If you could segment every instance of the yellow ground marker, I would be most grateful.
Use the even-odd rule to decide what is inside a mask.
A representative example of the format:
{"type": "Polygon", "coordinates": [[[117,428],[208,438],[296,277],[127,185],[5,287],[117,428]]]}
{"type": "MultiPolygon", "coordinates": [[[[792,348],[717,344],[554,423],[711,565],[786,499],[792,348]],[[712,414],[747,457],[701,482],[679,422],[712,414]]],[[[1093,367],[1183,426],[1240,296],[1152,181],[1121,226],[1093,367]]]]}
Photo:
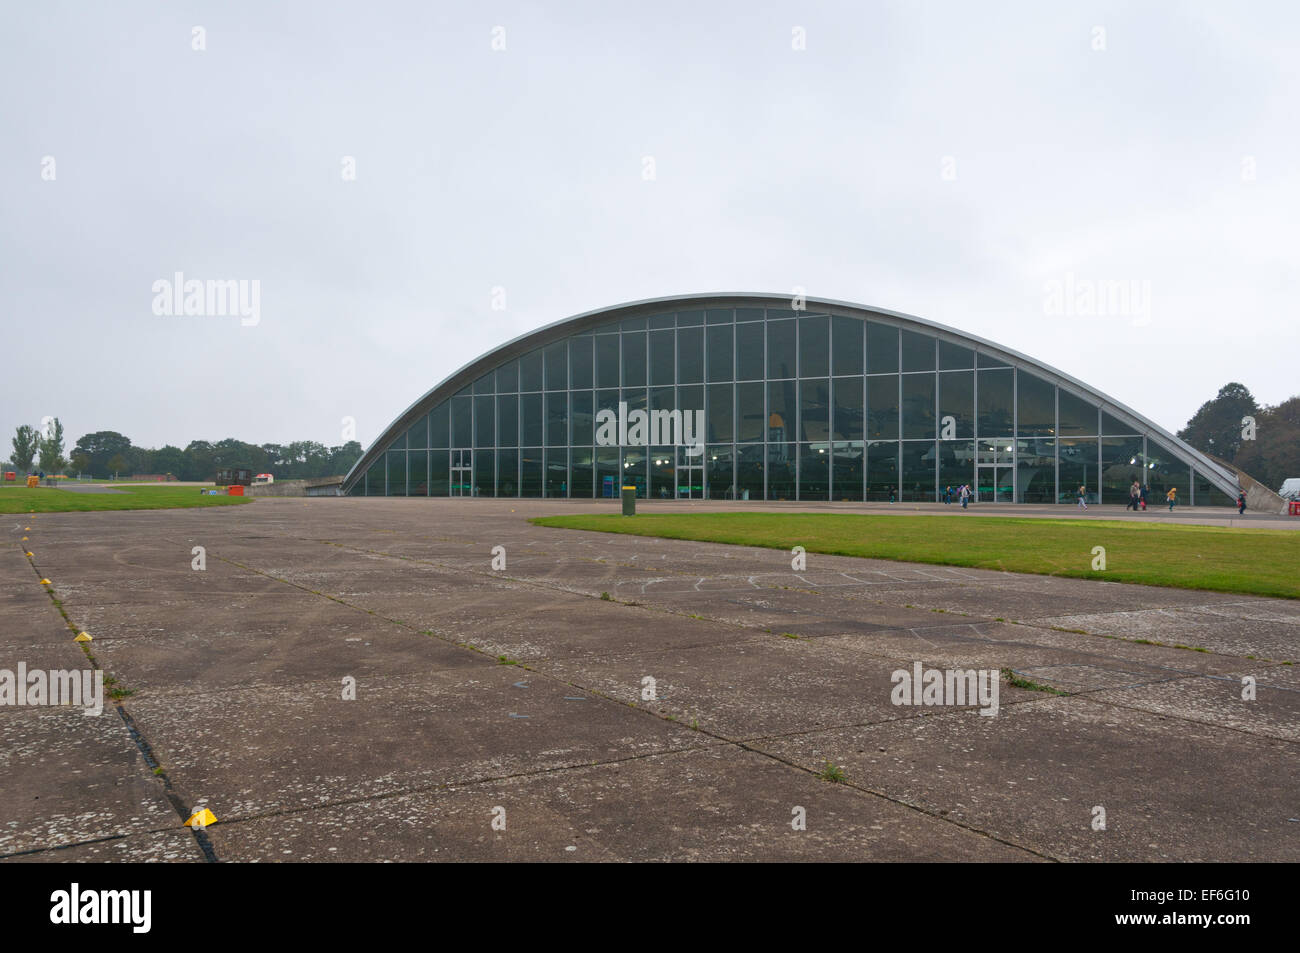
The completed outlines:
{"type": "Polygon", "coordinates": [[[205,808],[195,813],[185,822],[184,826],[197,827],[201,829],[211,825],[217,822],[217,817],[207,808],[205,808]]]}
{"type": "Polygon", "coordinates": [[[28,541],[28,538],[29,537],[25,536],[19,541],[28,541]]]}
{"type": "Polygon", "coordinates": [[[34,556],[33,552],[29,551],[24,554],[28,557],[32,557],[34,556]]]}
{"type": "Polygon", "coordinates": [[[83,630],[74,639],[75,642],[83,643],[93,641],[93,637],[83,630]]]}
{"type": "Polygon", "coordinates": [[[52,585],[51,581],[45,578],[44,578],[40,581],[42,585],[52,585]]]}

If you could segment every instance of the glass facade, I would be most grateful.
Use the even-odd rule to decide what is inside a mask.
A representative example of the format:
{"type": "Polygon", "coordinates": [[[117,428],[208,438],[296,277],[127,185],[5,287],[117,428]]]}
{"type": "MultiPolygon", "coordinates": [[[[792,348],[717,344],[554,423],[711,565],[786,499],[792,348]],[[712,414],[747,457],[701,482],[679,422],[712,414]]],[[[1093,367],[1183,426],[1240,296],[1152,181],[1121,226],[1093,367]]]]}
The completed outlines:
{"type": "Polygon", "coordinates": [[[1182,455],[1065,383],[951,334],[912,327],[903,319],[767,307],[701,307],[610,319],[516,356],[469,382],[389,440],[345,486],[351,496],[618,498],[620,485],[634,486],[642,498],[677,499],[829,501],[942,500],[946,488],[970,484],[976,502],[1075,503],[1080,486],[1090,502],[1125,503],[1132,482],[1146,483],[1156,503],[1173,487],[1181,503],[1228,505],[1232,500],[1182,455]]]}

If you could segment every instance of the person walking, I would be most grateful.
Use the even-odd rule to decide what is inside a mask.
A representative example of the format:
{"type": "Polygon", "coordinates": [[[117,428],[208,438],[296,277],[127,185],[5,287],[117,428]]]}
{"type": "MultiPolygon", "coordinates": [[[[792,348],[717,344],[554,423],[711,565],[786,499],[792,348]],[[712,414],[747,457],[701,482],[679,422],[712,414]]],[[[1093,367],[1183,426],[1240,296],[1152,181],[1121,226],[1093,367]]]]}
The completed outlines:
{"type": "Polygon", "coordinates": [[[1077,498],[1079,507],[1083,510],[1087,510],[1086,493],[1086,488],[1082,484],[1077,491],[1077,498]]]}
{"type": "Polygon", "coordinates": [[[970,489],[968,484],[963,484],[959,490],[959,496],[963,510],[967,509],[968,504],[970,497],[970,489]]]}
{"type": "Polygon", "coordinates": [[[1143,512],[1147,509],[1147,502],[1149,493],[1149,489],[1146,484],[1142,484],[1139,495],[1140,506],[1143,512]]]}
{"type": "Polygon", "coordinates": [[[1238,493],[1237,504],[1239,512],[1239,515],[1244,514],[1246,507],[1246,499],[1243,491],[1238,493]]]}
{"type": "Polygon", "coordinates": [[[1140,488],[1139,484],[1135,478],[1130,488],[1129,497],[1129,502],[1125,509],[1131,508],[1135,512],[1139,510],[1140,488]]]}
{"type": "Polygon", "coordinates": [[[951,504],[952,498],[952,488],[950,485],[946,485],[944,491],[944,501],[945,505],[951,504]]]}
{"type": "Polygon", "coordinates": [[[897,496],[896,488],[891,487],[890,492],[889,502],[891,505],[895,503],[897,496]]]}
{"type": "Polygon", "coordinates": [[[1177,501],[1176,491],[1176,487],[1171,487],[1166,496],[1166,498],[1170,512],[1173,512],[1175,506],[1177,501]]]}

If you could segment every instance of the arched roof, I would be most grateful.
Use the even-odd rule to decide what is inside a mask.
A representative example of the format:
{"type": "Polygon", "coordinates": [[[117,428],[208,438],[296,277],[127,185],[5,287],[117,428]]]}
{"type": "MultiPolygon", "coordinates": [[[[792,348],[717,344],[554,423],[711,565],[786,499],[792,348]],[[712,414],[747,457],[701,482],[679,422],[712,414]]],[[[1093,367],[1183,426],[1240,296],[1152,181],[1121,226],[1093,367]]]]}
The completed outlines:
{"type": "MultiPolygon", "coordinates": [[[[487,352],[453,372],[399,414],[362,455],[343,480],[343,491],[347,492],[391,442],[407,430],[416,420],[490,370],[533,350],[575,334],[625,318],[688,309],[759,307],[791,308],[792,298],[787,294],[753,293],[702,293],[645,299],[581,313],[549,324],[519,336],[487,352]]],[[[1235,497],[1239,487],[1235,474],[1137,412],[1074,377],[1022,353],[977,336],[912,315],[838,300],[806,297],[803,310],[809,313],[840,315],[887,323],[929,334],[1029,370],[1100,406],[1101,410],[1133,426],[1136,431],[1154,434],[1224,492],[1235,497]]]]}

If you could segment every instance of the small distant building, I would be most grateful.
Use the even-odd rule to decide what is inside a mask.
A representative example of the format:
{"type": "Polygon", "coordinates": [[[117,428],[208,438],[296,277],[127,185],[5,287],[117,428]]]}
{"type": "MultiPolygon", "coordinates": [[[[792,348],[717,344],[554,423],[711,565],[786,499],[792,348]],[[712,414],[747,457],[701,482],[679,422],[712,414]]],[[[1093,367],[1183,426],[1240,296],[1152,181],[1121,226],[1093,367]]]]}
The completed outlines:
{"type": "Polygon", "coordinates": [[[251,468],[227,467],[217,468],[214,482],[219,485],[230,486],[250,486],[253,482],[253,473],[251,468]]]}
{"type": "Polygon", "coordinates": [[[170,473],[164,474],[135,474],[130,477],[130,480],[136,482],[171,482],[177,480],[176,476],[170,473]]]}

